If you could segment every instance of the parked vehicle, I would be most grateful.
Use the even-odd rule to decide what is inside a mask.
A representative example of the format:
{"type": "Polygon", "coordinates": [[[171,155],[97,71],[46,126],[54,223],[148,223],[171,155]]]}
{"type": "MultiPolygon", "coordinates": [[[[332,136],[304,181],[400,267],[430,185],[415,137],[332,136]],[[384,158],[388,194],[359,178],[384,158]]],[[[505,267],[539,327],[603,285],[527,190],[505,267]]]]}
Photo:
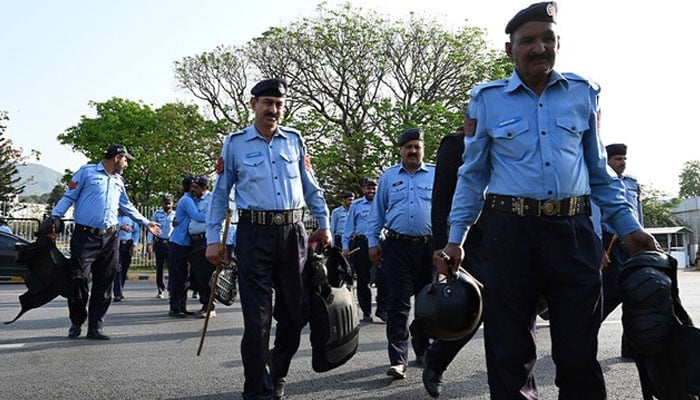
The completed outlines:
{"type": "Polygon", "coordinates": [[[19,277],[26,278],[29,273],[26,266],[17,265],[15,262],[17,257],[18,250],[18,246],[28,245],[30,242],[24,238],[5,232],[0,232],[0,277],[19,277]]]}

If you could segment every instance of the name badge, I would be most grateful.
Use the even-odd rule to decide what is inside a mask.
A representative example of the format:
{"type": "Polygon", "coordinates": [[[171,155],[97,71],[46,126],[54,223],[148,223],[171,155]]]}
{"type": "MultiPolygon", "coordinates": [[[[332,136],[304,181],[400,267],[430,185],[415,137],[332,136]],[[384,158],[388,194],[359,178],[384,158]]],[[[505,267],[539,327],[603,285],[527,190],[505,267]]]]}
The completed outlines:
{"type": "Polygon", "coordinates": [[[516,117],[509,118],[505,120],[499,122],[497,126],[500,128],[506,126],[516,123],[522,120],[520,116],[514,116],[516,117]]]}
{"type": "Polygon", "coordinates": [[[263,154],[259,151],[254,151],[256,152],[250,152],[246,154],[246,158],[259,157],[263,154]]]}

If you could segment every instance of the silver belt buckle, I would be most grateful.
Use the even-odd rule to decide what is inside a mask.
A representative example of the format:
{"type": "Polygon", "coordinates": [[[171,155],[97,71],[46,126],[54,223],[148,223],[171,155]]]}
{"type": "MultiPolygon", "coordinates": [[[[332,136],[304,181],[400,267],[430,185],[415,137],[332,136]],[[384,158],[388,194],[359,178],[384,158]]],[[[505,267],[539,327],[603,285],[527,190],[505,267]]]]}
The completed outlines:
{"type": "Polygon", "coordinates": [[[285,217],[283,213],[275,213],[273,216],[272,221],[274,224],[279,225],[284,224],[285,220],[285,217]]]}
{"type": "Polygon", "coordinates": [[[558,200],[548,199],[542,204],[541,209],[544,214],[548,216],[555,216],[559,214],[560,208],[560,203],[558,200]]]}

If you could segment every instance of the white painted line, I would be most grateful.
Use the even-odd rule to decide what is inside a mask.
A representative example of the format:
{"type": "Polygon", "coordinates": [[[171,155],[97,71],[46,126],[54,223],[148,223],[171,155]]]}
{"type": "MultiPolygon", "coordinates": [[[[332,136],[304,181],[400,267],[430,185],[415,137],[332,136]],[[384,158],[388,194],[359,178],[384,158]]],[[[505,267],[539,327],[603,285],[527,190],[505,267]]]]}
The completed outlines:
{"type": "Polygon", "coordinates": [[[15,349],[24,347],[25,344],[23,343],[20,343],[16,344],[0,344],[0,350],[9,349],[15,349]]]}

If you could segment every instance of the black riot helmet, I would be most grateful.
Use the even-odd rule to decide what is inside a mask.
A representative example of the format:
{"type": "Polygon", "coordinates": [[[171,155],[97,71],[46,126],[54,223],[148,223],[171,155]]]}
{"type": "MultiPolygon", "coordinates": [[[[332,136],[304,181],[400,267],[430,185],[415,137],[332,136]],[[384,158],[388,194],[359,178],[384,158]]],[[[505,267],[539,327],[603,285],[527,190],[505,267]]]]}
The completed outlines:
{"type": "Polygon", "coordinates": [[[667,342],[677,321],[674,311],[674,294],[677,290],[676,273],[677,260],[664,253],[653,251],[643,251],[632,256],[623,264],[618,281],[623,299],[622,303],[623,309],[622,319],[625,335],[633,350],[637,354],[656,354],[663,350],[662,344],[667,342]]]}
{"type": "Polygon", "coordinates": [[[457,276],[450,276],[446,279],[426,285],[416,296],[415,303],[415,316],[414,323],[416,328],[421,330],[431,337],[443,340],[456,340],[461,339],[473,333],[478,327],[481,321],[482,311],[482,297],[479,287],[472,277],[459,271],[457,276]]]}

